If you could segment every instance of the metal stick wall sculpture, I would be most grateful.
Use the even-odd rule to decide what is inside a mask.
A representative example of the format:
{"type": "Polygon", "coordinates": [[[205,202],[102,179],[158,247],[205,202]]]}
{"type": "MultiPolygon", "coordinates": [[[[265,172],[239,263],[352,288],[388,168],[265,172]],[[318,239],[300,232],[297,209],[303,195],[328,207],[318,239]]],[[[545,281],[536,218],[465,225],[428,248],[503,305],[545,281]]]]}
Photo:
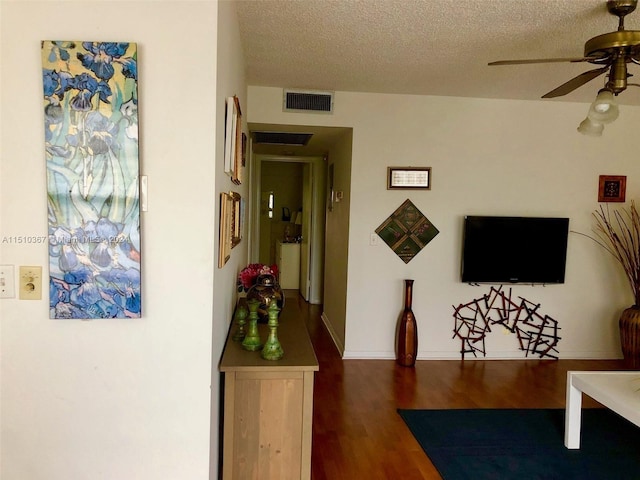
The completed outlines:
{"type": "Polygon", "coordinates": [[[472,353],[476,358],[478,353],[486,356],[485,338],[493,325],[500,325],[516,335],[519,342],[519,348],[525,352],[525,356],[536,355],[541,358],[546,357],[558,359],[556,346],[561,337],[558,336],[558,322],[547,315],[543,315],[539,312],[540,306],[519,296],[517,301],[512,300],[512,293],[510,288],[507,296],[503,291],[502,286],[497,289],[492,286],[489,294],[453,308],[455,321],[454,336],[461,339],[461,353],[463,360],[466,353],[472,353]]]}

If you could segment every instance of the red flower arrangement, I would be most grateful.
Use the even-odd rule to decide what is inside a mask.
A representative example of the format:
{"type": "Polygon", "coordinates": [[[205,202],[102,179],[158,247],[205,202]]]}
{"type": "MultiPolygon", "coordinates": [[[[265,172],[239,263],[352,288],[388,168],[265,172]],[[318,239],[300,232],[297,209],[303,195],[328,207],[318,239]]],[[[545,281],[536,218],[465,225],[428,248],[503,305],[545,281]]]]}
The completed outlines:
{"type": "Polygon", "coordinates": [[[269,266],[259,263],[254,263],[248,265],[240,271],[237,282],[238,286],[238,291],[248,291],[255,283],[258,276],[265,274],[270,274],[277,277],[278,273],[278,268],[276,264],[269,266]]]}

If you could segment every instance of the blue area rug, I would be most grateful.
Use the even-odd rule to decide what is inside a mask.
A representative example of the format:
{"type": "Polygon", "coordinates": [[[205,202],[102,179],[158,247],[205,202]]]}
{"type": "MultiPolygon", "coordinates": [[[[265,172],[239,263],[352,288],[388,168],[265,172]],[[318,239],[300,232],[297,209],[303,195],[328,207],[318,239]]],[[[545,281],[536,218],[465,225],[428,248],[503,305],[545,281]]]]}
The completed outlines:
{"type": "Polygon", "coordinates": [[[557,480],[640,480],[640,428],[607,409],[583,409],[582,415],[581,450],[568,450],[564,445],[564,409],[507,409],[397,410],[444,480],[557,480]]]}

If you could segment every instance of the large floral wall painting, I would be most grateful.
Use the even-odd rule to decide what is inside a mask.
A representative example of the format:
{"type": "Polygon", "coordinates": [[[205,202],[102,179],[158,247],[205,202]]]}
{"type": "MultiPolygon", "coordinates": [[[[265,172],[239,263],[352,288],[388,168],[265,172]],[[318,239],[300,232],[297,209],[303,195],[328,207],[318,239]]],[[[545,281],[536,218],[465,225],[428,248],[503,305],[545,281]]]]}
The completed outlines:
{"type": "Polygon", "coordinates": [[[141,316],[140,229],[137,88],[137,48],[135,43],[82,42],[77,41],[42,41],[42,52],[44,103],[44,123],[48,202],[50,318],[59,319],[136,318],[141,316]]]}

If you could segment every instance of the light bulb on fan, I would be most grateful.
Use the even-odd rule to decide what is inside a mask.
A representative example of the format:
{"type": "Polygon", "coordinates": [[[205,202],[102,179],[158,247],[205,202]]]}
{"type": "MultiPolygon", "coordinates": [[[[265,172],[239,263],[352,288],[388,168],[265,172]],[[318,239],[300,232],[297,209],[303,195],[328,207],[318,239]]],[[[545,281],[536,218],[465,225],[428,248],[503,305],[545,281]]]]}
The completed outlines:
{"type": "Polygon", "coordinates": [[[605,124],[613,122],[619,116],[619,110],[612,91],[608,89],[601,89],[598,93],[596,98],[591,106],[588,117],[592,122],[596,123],[605,124]]]}

